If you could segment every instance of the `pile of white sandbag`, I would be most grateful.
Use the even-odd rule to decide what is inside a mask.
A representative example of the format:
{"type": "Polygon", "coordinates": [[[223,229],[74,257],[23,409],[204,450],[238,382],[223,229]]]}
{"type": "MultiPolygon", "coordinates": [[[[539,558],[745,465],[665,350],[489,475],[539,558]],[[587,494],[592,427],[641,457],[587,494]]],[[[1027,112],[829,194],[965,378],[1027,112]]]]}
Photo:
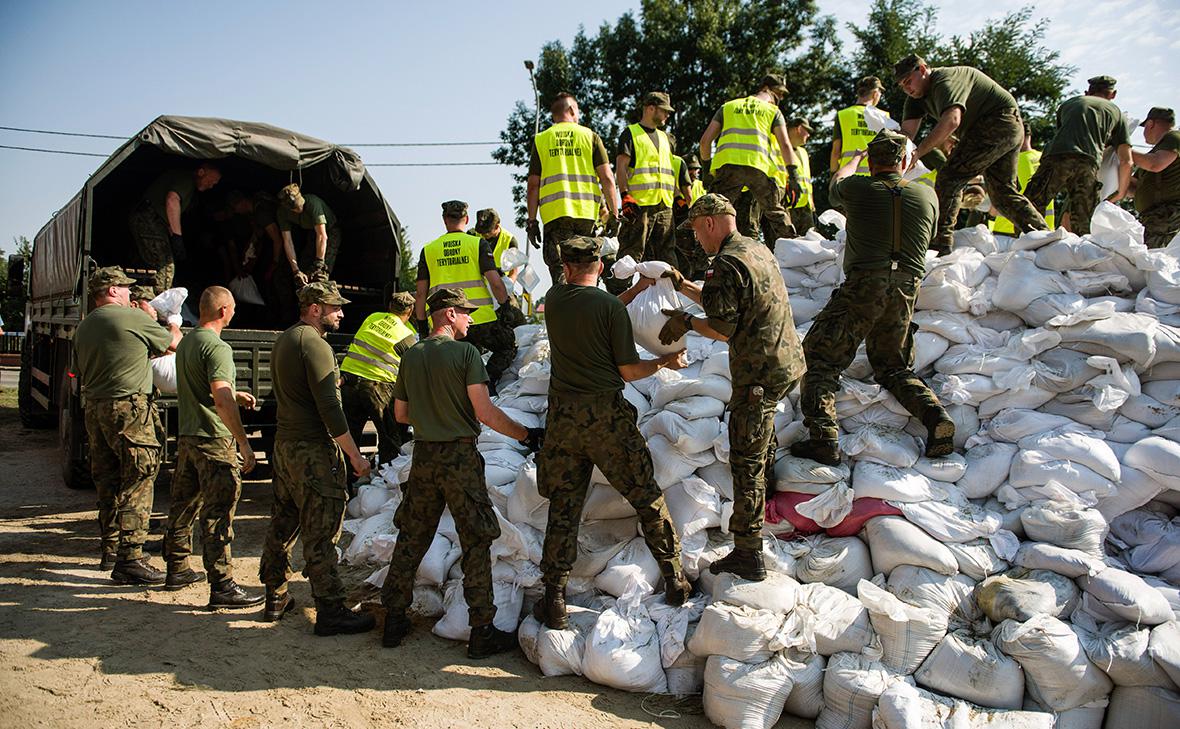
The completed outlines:
{"type": "MultiPolygon", "coordinates": [[[[788,444],[805,437],[795,392],[781,402],[774,423],[779,452],[768,502],[763,551],[769,575],[761,584],[709,573],[707,566],[733,548],[728,526],[733,496],[725,406],[731,394],[728,346],[690,334],[683,342],[692,364],[626,385],[624,396],[635,406],[681,546],[683,566],[700,593],[679,609],[663,604],[660,572],[638,531],[635,511],[595,469],[582,517],[577,559],[568,586],[570,629],[550,631],[529,615],[541,591],[539,564],[549,502],[538,494],[534,460],[517,443],[485,430],[479,439],[490,495],[504,533],[493,547],[497,626],[519,629],[521,648],[545,675],[575,674],[631,692],[702,693],[707,717],[725,727],[771,727],[784,712],[830,727],[1180,727],[1180,239],[1162,252],[1143,248],[1139,225],[1114,206],[1103,203],[1084,239],[1058,231],[1007,239],[980,228],[957,232],[954,252],[930,262],[916,311],[915,368],[936,390],[957,423],[956,454],[936,460],[923,457],[925,431],[873,377],[863,348],[842,378],[836,401],[843,463],[831,467],[788,455],[788,444]]],[[[409,468],[410,445],[351,501],[344,561],[378,567],[370,581],[379,585],[397,533],[392,521],[409,468]]],[[[817,237],[778,241],[775,249],[801,335],[842,279],[842,233],[835,242],[817,237]]],[[[415,611],[440,618],[434,632],[454,640],[467,637],[455,525],[447,514],[417,576],[415,611]]],[[[519,358],[501,385],[497,404],[528,426],[544,424],[549,374],[548,341],[542,326],[518,327],[519,358]]],[[[650,309],[668,304],[668,287],[651,287],[630,305],[637,341],[650,343],[661,324],[650,309]]]]}

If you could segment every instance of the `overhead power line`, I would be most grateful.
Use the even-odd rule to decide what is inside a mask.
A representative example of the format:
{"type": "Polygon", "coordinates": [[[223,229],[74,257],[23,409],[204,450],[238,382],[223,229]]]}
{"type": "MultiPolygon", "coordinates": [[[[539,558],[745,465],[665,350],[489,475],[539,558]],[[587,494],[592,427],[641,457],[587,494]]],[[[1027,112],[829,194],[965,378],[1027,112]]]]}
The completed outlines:
{"type": "Polygon", "coordinates": [[[428,163],[365,163],[365,167],[369,168],[374,167],[436,167],[459,166],[480,166],[497,165],[501,163],[490,161],[482,161],[480,162],[450,162],[428,163]]]}
{"type": "MultiPolygon", "coordinates": [[[[412,142],[354,143],[339,145],[351,147],[389,147],[387,148],[466,146],[494,146],[502,143],[498,141],[458,141],[456,142],[412,142]]],[[[127,136],[87,133],[69,132],[65,131],[5,126],[0,126],[0,130],[26,133],[87,138],[119,140],[127,140],[127,136]]]]}
{"type": "Polygon", "coordinates": [[[119,140],[127,140],[126,136],[109,135],[86,133],[81,133],[58,131],[0,126],[0,130],[62,136],[92,138],[119,140]]]}
{"type": "Polygon", "coordinates": [[[6,145],[0,144],[0,148],[5,149],[44,153],[79,156],[98,157],[108,157],[108,154],[61,150],[29,147],[6,145]]]}

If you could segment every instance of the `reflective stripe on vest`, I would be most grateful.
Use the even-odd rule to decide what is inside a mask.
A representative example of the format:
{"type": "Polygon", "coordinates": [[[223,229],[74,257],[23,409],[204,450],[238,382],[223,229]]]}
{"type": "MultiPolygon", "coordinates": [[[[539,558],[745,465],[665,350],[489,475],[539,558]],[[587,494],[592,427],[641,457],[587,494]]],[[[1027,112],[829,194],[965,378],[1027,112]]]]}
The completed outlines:
{"type": "Polygon", "coordinates": [[[539,212],[542,224],[563,217],[592,220],[597,220],[601,195],[598,178],[593,165],[593,132],[587,128],[572,122],[558,122],[534,138],[541,165],[539,196],[539,212]]]}
{"type": "Polygon", "coordinates": [[[925,185],[932,189],[936,186],[937,170],[932,170],[914,179],[913,182],[925,185]]]}
{"type": "Polygon", "coordinates": [[[428,295],[442,287],[461,288],[472,304],[478,307],[471,315],[473,324],[487,323],[495,319],[492,296],[480,270],[479,251],[482,239],[462,232],[450,232],[427,244],[423,251],[429,272],[430,284],[428,295]]]}
{"type": "Polygon", "coordinates": [[[501,265],[502,254],[509,249],[512,238],[511,234],[502,228],[497,238],[493,252],[494,262],[498,269],[501,265]]]}
{"type": "Polygon", "coordinates": [[[811,176],[809,156],[805,148],[801,145],[794,148],[798,166],[801,193],[794,208],[801,208],[814,209],[814,204],[812,198],[813,185],[811,176]]]}
{"type": "Polygon", "coordinates": [[[751,96],[726,102],[722,108],[723,125],[717,140],[716,151],[712,158],[711,171],[715,175],[726,163],[754,167],[770,177],[777,173],[771,157],[772,124],[778,113],[778,108],[773,104],[751,96]]]}
{"type": "Polygon", "coordinates": [[[628,190],[640,206],[662,205],[670,208],[676,188],[670,143],[665,132],[656,129],[657,147],[652,141],[645,129],[638,124],[631,124],[628,128],[631,134],[634,157],[632,161],[634,166],[628,177],[628,190]]]}
{"type": "Polygon", "coordinates": [[[367,317],[356,334],[340,366],[341,370],[369,380],[380,382],[394,382],[397,376],[400,359],[394,350],[395,345],[415,333],[393,313],[378,312],[367,317]]]}
{"type": "Polygon", "coordinates": [[[781,191],[786,189],[788,179],[789,175],[786,167],[782,160],[781,147],[776,137],[770,137],[770,151],[771,155],[769,160],[772,165],[772,170],[770,176],[776,183],[781,191]]]}
{"type": "MultiPolygon", "coordinates": [[[[854,105],[838,111],[837,118],[841,133],[841,148],[840,165],[846,163],[856,152],[865,149],[876,133],[867,126],[864,114],[865,105],[854,105]]],[[[870,175],[867,156],[860,160],[855,174],[862,175],[870,175]]]]}
{"type": "MultiPolygon", "coordinates": [[[[1027,150],[1019,152],[1017,175],[1019,189],[1022,195],[1030,179],[1039,167],[1042,153],[1037,150],[1027,150]]],[[[1013,222],[1001,215],[996,217],[990,224],[990,228],[994,232],[1012,236],[1016,235],[1016,230],[1013,222]]],[[[1055,229],[1055,214],[1054,203],[1050,202],[1046,208],[1044,215],[1047,224],[1050,230],[1055,229]]]]}

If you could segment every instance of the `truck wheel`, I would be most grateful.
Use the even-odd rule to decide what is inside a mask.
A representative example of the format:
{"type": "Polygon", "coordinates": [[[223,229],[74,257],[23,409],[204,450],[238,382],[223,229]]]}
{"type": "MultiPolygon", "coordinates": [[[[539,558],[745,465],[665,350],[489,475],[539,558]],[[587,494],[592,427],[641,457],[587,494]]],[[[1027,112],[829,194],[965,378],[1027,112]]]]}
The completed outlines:
{"type": "Polygon", "coordinates": [[[59,439],[61,447],[63,482],[67,488],[78,490],[94,488],[84,442],[85,437],[80,415],[71,408],[72,397],[66,396],[59,418],[59,439]]]}
{"type": "Polygon", "coordinates": [[[30,336],[22,348],[18,386],[18,411],[22,427],[33,429],[46,429],[54,427],[54,421],[52,415],[44,410],[33,398],[31,392],[31,362],[32,358],[31,351],[32,344],[30,336]]]}

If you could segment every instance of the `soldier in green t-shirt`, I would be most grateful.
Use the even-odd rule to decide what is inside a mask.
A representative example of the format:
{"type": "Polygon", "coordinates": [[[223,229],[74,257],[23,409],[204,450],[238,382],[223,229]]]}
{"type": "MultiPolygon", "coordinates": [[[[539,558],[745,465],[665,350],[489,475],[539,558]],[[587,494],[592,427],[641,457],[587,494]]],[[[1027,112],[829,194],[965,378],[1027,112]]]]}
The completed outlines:
{"type": "Polygon", "coordinates": [[[146,265],[155,269],[154,290],[158,294],[171,287],[176,263],[184,261],[186,256],[180,215],[190,207],[198,192],[208,191],[220,181],[221,173],[214,163],[203,162],[194,170],[175,169],[163,173],[150,184],[139,204],[129,217],[129,225],[140,255],[146,265]]]}
{"type": "Polygon", "coordinates": [[[231,347],[219,336],[235,315],[235,304],[231,291],[218,285],[205,288],[199,301],[200,323],[177,347],[176,358],[178,412],[177,462],[171,489],[171,506],[164,541],[164,554],[167,565],[166,586],[178,588],[206,580],[206,575],[189,567],[194,522],[199,519],[204,563],[210,586],[209,608],[239,608],[262,604],[264,596],[247,594],[233,579],[230,544],[233,537],[233,518],[241,492],[240,472],[249,473],[255,466],[255,455],[249,443],[237,407],[254,408],[257,402],[253,394],[235,391],[236,374],[231,347]]]}
{"type": "Polygon", "coordinates": [[[335,214],[319,196],[301,191],[299,185],[292,183],[281,189],[278,196],[277,223],[282,236],[287,266],[279,269],[290,272],[296,291],[310,281],[325,281],[329,279],[340,247],[342,232],[335,214]],[[297,252],[293,236],[296,230],[309,232],[312,238],[297,252]]]}
{"type": "Polygon", "coordinates": [[[1144,226],[1144,242],[1150,248],[1166,247],[1180,231],[1180,164],[1177,160],[1180,152],[1180,132],[1175,129],[1175,113],[1171,108],[1156,107],[1151,109],[1142,124],[1145,140],[1154,147],[1147,153],[1133,152],[1133,161],[1136,167],[1135,205],[1144,226]]]}
{"type": "Polygon", "coordinates": [[[963,189],[977,176],[983,174],[994,206],[1022,231],[1047,229],[1047,225],[1043,217],[1019,191],[1017,172],[1019,151],[1023,138],[1023,125],[1015,100],[1009,92],[981,71],[967,66],[932,68],[919,56],[911,54],[897,63],[894,69],[895,79],[907,96],[902,117],[901,131],[915,141],[924,117],[933,120],[936,125],[916,147],[915,160],[938,148],[954,133],[959,140],[938,174],[935,183],[939,209],[938,225],[930,247],[941,254],[949,252],[953,243],[953,231],[961,205],[963,189]]]}

